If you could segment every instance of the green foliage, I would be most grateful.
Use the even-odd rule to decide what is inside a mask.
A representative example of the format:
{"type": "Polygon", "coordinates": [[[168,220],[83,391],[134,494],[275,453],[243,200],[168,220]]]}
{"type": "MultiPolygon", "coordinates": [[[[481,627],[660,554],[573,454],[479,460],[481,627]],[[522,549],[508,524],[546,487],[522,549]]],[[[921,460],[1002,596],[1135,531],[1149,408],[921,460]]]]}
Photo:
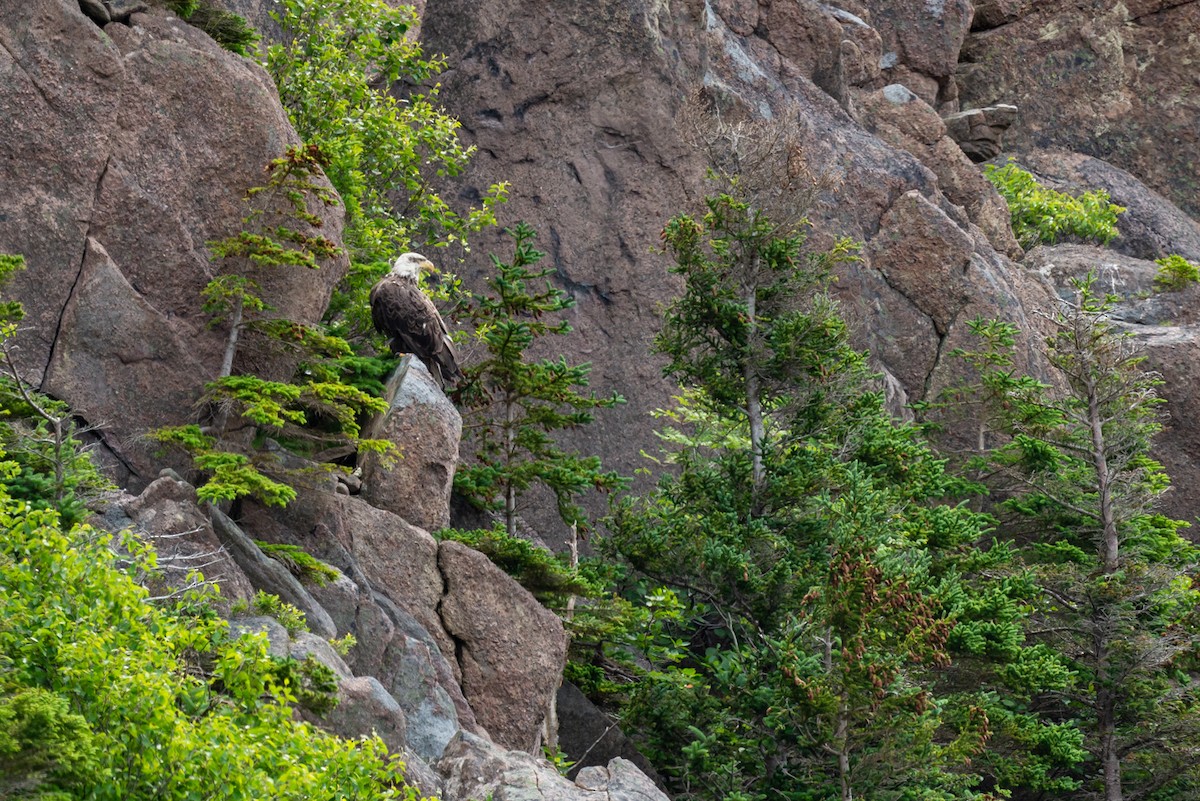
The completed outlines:
{"type": "Polygon", "coordinates": [[[1195,283],[1200,282],[1200,265],[1191,262],[1176,253],[1154,260],[1159,266],[1155,280],[1156,286],[1165,291],[1180,291],[1195,283]]]}
{"type": "Polygon", "coordinates": [[[200,6],[200,0],[163,0],[164,5],[176,14],[182,19],[186,19],[192,15],[200,6]]]}
{"type": "Polygon", "coordinates": [[[257,31],[241,16],[223,9],[213,0],[160,0],[160,4],[171,10],[183,20],[205,32],[224,48],[239,55],[250,56],[255,54],[260,37],[257,31]]]}
{"type": "MultiPolygon", "coordinates": [[[[73,525],[87,516],[85,501],[111,486],[89,457],[75,434],[75,428],[67,405],[36,392],[22,383],[10,353],[18,324],[25,314],[23,305],[18,301],[0,301],[0,343],[6,375],[0,375],[0,445],[17,468],[13,474],[0,477],[0,484],[9,497],[29,504],[32,509],[55,509],[66,525],[73,525]]],[[[0,287],[16,272],[25,268],[24,258],[17,256],[0,255],[0,287]]]]}
{"type": "Polygon", "coordinates": [[[30,796],[47,799],[55,792],[71,787],[84,787],[97,779],[99,761],[92,733],[85,718],[71,712],[67,698],[42,688],[18,686],[14,688],[0,687],[0,798],[16,798],[30,796]]]}
{"type": "Polygon", "coordinates": [[[261,36],[245,18],[237,14],[224,10],[210,0],[197,4],[195,9],[187,18],[188,22],[202,30],[227,50],[242,56],[252,56],[256,54],[261,36]]]}
{"type": "Polygon", "coordinates": [[[67,421],[61,442],[56,440],[53,427],[35,412],[11,377],[0,377],[0,445],[19,469],[15,474],[0,481],[11,498],[25,502],[35,509],[55,509],[67,526],[82,522],[88,514],[86,503],[102,491],[111,487],[111,483],[102,475],[77,437],[69,421],[70,413],[65,404],[26,389],[38,406],[67,421]]]}
{"type": "Polygon", "coordinates": [[[704,221],[677,216],[663,235],[684,283],[684,295],[670,307],[658,346],[672,359],[667,371],[687,384],[678,406],[668,411],[662,460],[675,466],[651,495],[618,504],[600,548],[625,560],[634,571],[620,586],[635,599],[666,584],[679,604],[656,639],[681,646],[657,649],[629,689],[623,720],[679,798],[973,798],[977,779],[967,767],[990,735],[984,710],[935,689],[933,677],[949,663],[955,630],[982,653],[1020,640],[1013,599],[1003,592],[985,596],[976,577],[1008,559],[1006,549],[977,550],[990,521],[953,501],[967,486],[950,475],[913,428],[892,421],[826,289],[832,265],[853,257],[854,247],[844,242],[828,253],[806,254],[802,234],[780,229],[749,204],[724,194],[710,199],[704,221]],[[753,404],[761,407],[761,436],[753,436],[753,404]]]}
{"type": "MultiPolygon", "coordinates": [[[[669,306],[654,348],[671,359],[663,372],[688,386],[698,386],[720,416],[732,418],[744,414],[748,390],[747,364],[754,364],[764,407],[786,414],[796,386],[821,371],[852,374],[861,367],[862,355],[845,346],[845,324],[822,289],[836,265],[856,260],[857,244],[840,239],[829,252],[804,252],[805,235],[799,230],[781,235],[773,221],[749,203],[723,193],[706,199],[707,211],[700,220],[682,214],[669,221],[662,234],[666,249],[676,262],[670,271],[684,278],[684,294],[669,306]]],[[[819,413],[820,402],[809,411],[819,413]]]]}
{"type": "Polygon", "coordinates": [[[290,658],[286,659],[276,659],[274,665],[274,680],[293,689],[296,703],[319,716],[327,715],[338,705],[338,679],[333,670],[309,654],[302,661],[290,658]]]}
{"type": "Polygon", "coordinates": [[[346,633],[343,637],[335,639],[329,641],[331,645],[339,656],[345,657],[357,644],[357,638],[351,633],[346,633]]]}
{"type": "Polygon", "coordinates": [[[306,326],[281,317],[259,296],[260,286],[281,269],[315,269],[341,252],[334,243],[318,231],[323,220],[310,206],[325,207],[337,200],[316,177],[325,160],[319,150],[312,146],[292,149],[269,165],[267,183],[247,192],[249,209],[240,232],[210,244],[213,254],[226,263],[229,271],[212,279],[202,292],[204,311],[211,315],[213,324],[227,328],[226,349],[220,374],[206,385],[202,403],[215,412],[207,431],[196,425],[172,426],[150,433],[152,440],[180,447],[207,476],[197,489],[200,498],[210,502],[227,501],[250,495],[268,504],[284,505],[296,497],[279,455],[246,449],[245,443],[226,435],[232,415],[255,427],[260,439],[267,436],[318,462],[327,453],[370,449],[390,457],[394,449],[390,442],[360,439],[360,419],[387,409],[382,399],[347,381],[354,369],[370,377],[369,365],[352,356],[349,344],[318,326],[306,326]],[[299,363],[292,381],[270,380],[257,375],[233,373],[240,357],[247,363],[299,363]]]}
{"type": "Polygon", "coordinates": [[[161,443],[177,446],[192,456],[196,467],[206,472],[210,476],[196,491],[201,502],[217,503],[247,496],[256,498],[267,505],[283,506],[295,499],[297,493],[291,486],[269,478],[247,455],[220,450],[216,439],[202,432],[198,425],[190,425],[162,427],[149,433],[150,438],[161,443]]]}
{"type": "Polygon", "coordinates": [[[378,739],[344,741],[294,719],[293,706],[305,693],[328,693],[328,676],[297,665],[285,667],[270,656],[264,635],[232,636],[227,625],[193,599],[178,607],[155,607],[130,574],[154,571],[153,549],[127,536],[117,557],[112,536],[83,526],[64,533],[53,512],[32,511],[0,495],[0,741],[1,789],[61,794],[43,797],[109,799],[380,799],[416,796],[403,785],[401,768],[378,739]]]}
{"type": "Polygon", "coordinates": [[[299,546],[281,543],[270,543],[254,540],[263,553],[284,565],[296,577],[302,581],[322,587],[332,580],[336,580],[340,575],[339,571],[313,556],[299,546]]]}
{"type": "Polygon", "coordinates": [[[551,763],[562,776],[567,776],[570,771],[578,762],[570,759],[560,749],[551,749],[549,746],[543,745],[543,755],[547,761],[551,763]]]}
{"type": "MultiPolygon", "coordinates": [[[[24,307],[19,301],[2,301],[0,305],[0,336],[11,337],[16,331],[16,325],[24,316],[24,307]]],[[[26,268],[24,257],[19,255],[0,254],[0,286],[6,283],[13,274],[26,268]]]]}
{"type": "Polygon", "coordinates": [[[508,534],[515,537],[518,499],[536,483],[553,492],[562,521],[586,530],[586,519],[574,498],[591,489],[607,492],[625,485],[626,481],[615,473],[603,471],[598,457],[566,452],[555,443],[554,432],[581,428],[593,422],[595,409],[610,408],[625,401],[617,393],[604,398],[581,392],[589,383],[590,364],[569,365],[564,358],[533,361],[527,352],[549,336],[568,335],[572,326],[559,314],[575,305],[572,298],[548,282],[538,287],[554,270],[535,266],[545,254],[533,248],[534,231],[522,224],[507,232],[514,238],[515,255],[509,264],[492,255],[494,275],[487,279],[489,293],[472,295],[462,315],[474,327],[474,338],[484,348],[484,358],[464,369],[465,379],[457,397],[467,419],[464,428],[471,458],[458,466],[454,489],[481,507],[504,511],[508,534]]]}
{"type": "Polygon", "coordinates": [[[1076,298],[1061,308],[1046,343],[1048,359],[1063,379],[1064,392],[1015,375],[1009,355],[1012,327],[978,321],[971,327],[985,336],[985,358],[975,358],[984,386],[992,388],[988,422],[990,446],[977,460],[983,480],[1001,497],[1002,533],[1014,543],[1037,592],[1028,595],[1028,635],[1035,647],[996,675],[1007,689],[1005,726],[1012,740],[993,749],[984,759],[1017,787],[1051,791],[1074,790],[1130,797],[1198,780],[1189,746],[1200,733],[1200,683],[1182,669],[1200,646],[1195,609],[1199,596],[1192,579],[1200,569],[1200,551],[1179,534],[1186,524],[1157,513],[1157,501],[1170,485],[1160,465],[1149,457],[1154,435],[1160,430],[1157,388],[1162,380],[1144,368],[1144,358],[1109,317],[1114,298],[1094,292],[1094,275],[1076,283],[1076,298]],[[1053,759],[1073,759],[1078,765],[1057,775],[1047,769],[1053,759]],[[1029,758],[1011,760],[1013,753],[1041,742],[1029,758]]]}
{"type": "Polygon", "coordinates": [[[1116,224],[1118,215],[1125,211],[1124,207],[1110,203],[1108,193],[1103,190],[1094,190],[1075,197],[1042,187],[1031,173],[1021,169],[1011,161],[1003,166],[985,165],[985,174],[1008,204],[1012,217],[1013,231],[1019,243],[1027,248],[1037,244],[1052,244],[1066,237],[1106,244],[1118,235],[1116,224]]]}
{"type": "Polygon", "coordinates": [[[491,529],[466,530],[444,529],[436,533],[439,539],[457,541],[481,552],[546,605],[561,608],[565,599],[571,595],[593,595],[601,590],[577,570],[571,567],[564,558],[517,536],[510,535],[503,526],[498,525],[491,529]]]}
{"type": "Polygon", "coordinates": [[[272,14],[284,30],[284,43],[268,47],[267,67],[278,85],[281,100],[301,138],[330,156],[326,173],[344,201],[347,214],[345,237],[353,267],[335,295],[327,315],[337,333],[355,341],[368,337],[371,329],[366,298],[369,288],[387,272],[391,258],[420,244],[463,245],[468,234],[495,222],[493,208],[506,195],[503,183],[489,188],[476,208],[457,214],[435,190],[436,181],[460,174],[473,152],[458,141],[459,123],[436,107],[437,87],[424,94],[409,92],[401,99],[390,91],[396,84],[425,85],[445,66],[441,60],[424,58],[417,40],[406,35],[417,21],[411,6],[393,7],[383,0],[333,0],[318,3],[301,0],[283,0],[272,14]]]}
{"type": "Polygon", "coordinates": [[[259,590],[254,597],[251,608],[257,613],[275,618],[293,638],[299,634],[308,630],[306,619],[303,612],[296,607],[281,600],[278,596],[259,590]]]}

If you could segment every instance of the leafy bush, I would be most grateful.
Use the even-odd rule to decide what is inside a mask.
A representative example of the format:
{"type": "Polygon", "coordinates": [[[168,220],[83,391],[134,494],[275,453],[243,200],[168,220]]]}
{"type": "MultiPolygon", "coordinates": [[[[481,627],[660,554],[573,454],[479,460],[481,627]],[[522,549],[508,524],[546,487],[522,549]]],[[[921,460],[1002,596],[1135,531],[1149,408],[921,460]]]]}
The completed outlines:
{"type": "Polygon", "coordinates": [[[1155,284],[1164,291],[1179,291],[1194,283],[1200,281],[1200,265],[1191,262],[1176,253],[1154,260],[1159,266],[1155,280],[1155,284]]]}
{"type": "Polygon", "coordinates": [[[331,159],[325,171],[346,205],[347,225],[344,237],[353,265],[333,297],[327,316],[337,333],[355,342],[372,336],[366,296],[371,286],[388,271],[393,256],[420,244],[465,245],[465,236],[495,222],[493,207],[505,197],[506,185],[494,185],[484,195],[478,208],[456,213],[438,193],[435,183],[461,173],[474,150],[458,141],[459,123],[436,106],[437,86],[423,94],[411,92],[401,99],[390,92],[397,84],[426,85],[445,66],[444,61],[423,56],[418,41],[407,35],[418,19],[410,5],[393,7],[383,0],[281,0],[271,14],[284,31],[284,43],[268,48],[267,66],[294,127],[305,142],[317,146],[331,159]]]}
{"type": "Polygon", "coordinates": [[[1125,211],[1124,207],[1110,203],[1108,193],[1103,190],[1095,190],[1076,197],[1042,187],[1031,173],[1021,169],[1011,161],[1002,167],[985,165],[985,174],[1008,204],[1011,214],[1014,234],[1023,247],[1030,247],[1038,243],[1052,244],[1066,237],[1106,244],[1118,235],[1116,224],[1118,215],[1125,211]]]}
{"type": "MultiPolygon", "coordinates": [[[[256,613],[273,617],[282,625],[291,637],[295,637],[308,629],[305,615],[300,609],[282,600],[276,595],[259,590],[256,594],[250,607],[256,613]]],[[[235,614],[240,612],[235,608],[235,614]]]]}
{"type": "Polygon", "coordinates": [[[224,48],[239,55],[246,56],[252,55],[260,38],[258,32],[240,15],[225,10],[212,0],[161,0],[160,4],[172,11],[185,21],[205,32],[224,48]]]}
{"type": "Polygon", "coordinates": [[[206,33],[225,49],[242,56],[252,56],[261,37],[251,24],[242,16],[225,10],[208,0],[200,3],[187,19],[188,22],[206,33]]]}
{"type": "MultiPolygon", "coordinates": [[[[53,511],[31,511],[0,493],[0,767],[0,795],[13,786],[35,793],[59,792],[61,798],[120,799],[363,799],[416,798],[402,782],[401,766],[378,739],[342,740],[294,719],[292,705],[305,695],[317,701],[328,688],[328,677],[297,664],[287,669],[270,656],[264,635],[232,636],[227,624],[196,604],[162,609],[147,602],[147,591],[131,578],[130,571],[150,571],[154,560],[152,548],[131,537],[123,538],[121,562],[113,552],[113,536],[84,526],[65,532],[53,511]],[[54,736],[25,736],[35,716],[55,725],[54,736]]],[[[5,462],[6,475],[16,468],[5,462]]]]}

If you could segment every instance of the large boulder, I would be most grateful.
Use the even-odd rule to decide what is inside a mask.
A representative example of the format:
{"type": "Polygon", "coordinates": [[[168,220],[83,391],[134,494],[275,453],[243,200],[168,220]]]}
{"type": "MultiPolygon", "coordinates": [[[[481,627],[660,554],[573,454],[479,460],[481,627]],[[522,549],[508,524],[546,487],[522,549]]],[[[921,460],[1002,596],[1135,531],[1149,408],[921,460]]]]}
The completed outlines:
{"type": "Polygon", "coordinates": [[[889,81],[905,84],[933,107],[957,111],[958,90],[954,78],[961,48],[970,28],[973,13],[972,0],[929,0],[925,2],[893,2],[889,0],[860,0],[870,11],[872,23],[882,37],[884,52],[882,62],[887,65],[885,75],[889,81]]]}
{"type": "Polygon", "coordinates": [[[439,563],[446,580],[446,593],[440,608],[442,620],[458,646],[463,691],[478,720],[495,742],[509,749],[536,752],[540,738],[540,729],[561,679],[566,657],[566,636],[560,620],[481,553],[454,541],[445,541],[439,549],[439,563]]]}
{"type": "Polygon", "coordinates": [[[213,529],[222,545],[257,590],[276,596],[300,610],[305,616],[308,628],[326,639],[337,636],[337,630],[328,614],[290,570],[279,561],[268,556],[261,550],[255,540],[246,534],[239,525],[217,509],[211,509],[209,513],[213,529]]]}
{"type": "Polygon", "coordinates": [[[949,135],[947,124],[934,109],[902,85],[891,84],[878,91],[862,94],[859,99],[859,116],[865,126],[886,142],[913,155],[936,174],[940,189],[951,202],[963,208],[969,221],[979,226],[995,249],[1013,258],[1019,257],[1021,250],[1012,233],[1009,210],[1005,202],[973,163],[959,143],[949,135]]]}
{"type": "Polygon", "coordinates": [[[431,535],[390,512],[373,507],[358,497],[338,494],[329,487],[308,487],[286,510],[266,509],[247,503],[241,524],[261,539],[296,545],[339,570],[345,578],[311,592],[325,604],[340,635],[354,633],[357,643],[346,657],[357,675],[374,675],[391,692],[407,714],[409,747],[426,759],[435,759],[459,727],[474,732],[481,731],[460,686],[461,672],[454,640],[438,615],[446,584],[438,563],[438,544],[431,535]]]}
{"type": "Polygon", "coordinates": [[[397,445],[397,453],[390,458],[369,452],[363,460],[361,496],[373,506],[395,513],[413,525],[428,531],[435,531],[447,527],[450,521],[449,505],[462,430],[461,416],[420,360],[409,359],[389,380],[384,396],[390,407],[366,432],[366,437],[387,440],[397,445]]]}
{"type": "Polygon", "coordinates": [[[214,530],[210,518],[199,507],[193,486],[169,476],[163,476],[153,482],[138,496],[125,496],[118,505],[126,520],[107,518],[107,527],[114,530],[132,527],[155,547],[162,583],[173,589],[188,586],[193,571],[200,571],[205,579],[219,586],[221,602],[227,609],[234,602],[247,602],[254,597],[255,587],[224,546],[214,530]]]}
{"type": "MultiPolygon", "coordinates": [[[[263,182],[264,167],[297,141],[268,76],[255,61],[226,52],[202,32],[165,12],[141,13],[101,26],[83,13],[78,0],[31,0],[7,7],[0,23],[0,116],[6,123],[0,142],[0,185],[21,188],[0,197],[0,252],[24,254],[29,268],[13,280],[9,292],[25,303],[28,314],[19,339],[19,364],[25,378],[43,391],[68,401],[78,415],[109,429],[104,441],[119,466],[143,486],[156,475],[155,459],[140,438],[147,429],[188,420],[205,381],[214,378],[220,364],[223,332],[210,329],[199,292],[216,273],[206,243],[238,231],[246,213],[245,190],[263,182]]],[[[263,287],[265,299],[289,317],[305,323],[318,319],[345,264],[339,261],[317,271],[293,271],[263,287]]],[[[322,233],[340,238],[341,211],[329,210],[322,233]]]]}

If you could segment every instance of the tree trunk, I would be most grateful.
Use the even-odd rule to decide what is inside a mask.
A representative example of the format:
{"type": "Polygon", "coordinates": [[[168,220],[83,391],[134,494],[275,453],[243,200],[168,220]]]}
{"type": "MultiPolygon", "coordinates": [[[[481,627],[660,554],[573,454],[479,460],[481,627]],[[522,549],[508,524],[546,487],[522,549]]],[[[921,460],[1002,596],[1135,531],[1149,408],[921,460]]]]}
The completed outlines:
{"type": "Polygon", "coordinates": [[[229,377],[232,373],[232,368],[240,333],[240,328],[242,324],[244,303],[240,295],[235,301],[230,318],[230,328],[220,372],[218,378],[229,377]]]}
{"type": "Polygon", "coordinates": [[[1101,542],[1101,554],[1104,573],[1109,574],[1116,572],[1119,566],[1119,541],[1113,505],[1112,488],[1112,480],[1106,458],[1106,446],[1099,403],[1098,390],[1093,379],[1087,382],[1087,394],[1089,421],[1091,431],[1093,464],[1096,471],[1102,533],[1101,542]]]}
{"type": "MultiPolygon", "coordinates": [[[[1099,627],[1096,634],[1097,665],[1095,709],[1096,710],[1105,801],[1122,801],[1123,797],[1120,760],[1116,734],[1116,717],[1114,688],[1110,685],[1109,670],[1109,657],[1106,636],[1099,627]]],[[[1095,620],[1097,626],[1103,626],[1105,621],[1095,620]]]]}
{"type": "Polygon", "coordinates": [[[844,693],[839,703],[834,736],[837,752],[839,781],[840,785],[840,801],[853,801],[853,788],[851,782],[848,737],[849,724],[848,703],[844,693]]]}
{"type": "Polygon", "coordinates": [[[746,304],[749,328],[747,338],[747,357],[743,365],[752,455],[752,509],[755,514],[761,511],[762,490],[765,479],[765,470],[763,462],[763,445],[765,437],[765,430],[760,393],[761,389],[755,361],[757,332],[756,285],[752,285],[747,291],[746,304]]]}
{"type": "Polygon", "coordinates": [[[511,537],[516,537],[516,489],[511,477],[513,462],[515,458],[516,447],[515,404],[510,398],[505,399],[505,460],[509,475],[505,483],[505,517],[507,534],[511,537]]]}

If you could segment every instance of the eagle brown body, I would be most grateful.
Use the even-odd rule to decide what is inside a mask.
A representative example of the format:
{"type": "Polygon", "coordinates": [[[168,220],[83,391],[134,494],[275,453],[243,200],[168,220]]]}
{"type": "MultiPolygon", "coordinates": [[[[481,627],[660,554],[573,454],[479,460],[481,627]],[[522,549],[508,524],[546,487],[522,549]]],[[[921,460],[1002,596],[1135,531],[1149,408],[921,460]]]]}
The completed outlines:
{"type": "Polygon", "coordinates": [[[397,260],[391,272],[373,287],[369,296],[374,326],[377,330],[390,338],[390,347],[393,354],[410,353],[418,357],[441,385],[457,383],[462,377],[447,327],[433,303],[422,291],[418,283],[418,276],[422,270],[434,270],[433,265],[420,254],[406,253],[397,260]]]}

